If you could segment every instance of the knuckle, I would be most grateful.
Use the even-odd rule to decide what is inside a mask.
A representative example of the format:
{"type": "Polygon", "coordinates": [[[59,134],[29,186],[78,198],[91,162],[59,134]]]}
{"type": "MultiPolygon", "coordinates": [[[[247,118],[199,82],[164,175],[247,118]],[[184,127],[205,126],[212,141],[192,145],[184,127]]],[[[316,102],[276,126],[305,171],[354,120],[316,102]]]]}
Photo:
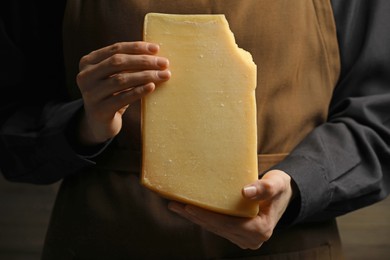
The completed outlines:
{"type": "Polygon", "coordinates": [[[271,237],[273,233],[273,229],[269,228],[267,230],[263,231],[262,236],[262,240],[264,241],[268,241],[271,237]]]}
{"type": "Polygon", "coordinates": [[[84,88],[84,86],[86,83],[88,79],[88,75],[87,71],[80,71],[76,76],[76,82],[79,88],[82,89],[84,88]]]}
{"type": "Polygon", "coordinates": [[[90,59],[90,55],[85,55],[81,57],[79,63],[79,67],[80,69],[85,66],[85,65],[90,63],[91,57],[90,59]]]}
{"type": "Polygon", "coordinates": [[[146,71],[142,72],[140,76],[143,83],[144,82],[148,82],[155,81],[156,79],[156,73],[152,71],[146,71]]]}
{"type": "Polygon", "coordinates": [[[144,67],[151,67],[149,66],[153,65],[153,63],[149,56],[145,55],[140,55],[139,58],[139,63],[144,67]]]}
{"type": "Polygon", "coordinates": [[[271,197],[275,196],[278,192],[279,188],[278,190],[278,185],[276,183],[272,182],[265,181],[263,184],[265,186],[263,186],[267,194],[271,197]]]}
{"type": "Polygon", "coordinates": [[[118,42],[113,44],[112,43],[110,50],[111,53],[113,54],[117,54],[121,52],[122,47],[123,43],[118,42]]]}
{"type": "Polygon", "coordinates": [[[139,41],[135,42],[133,42],[133,46],[132,46],[135,51],[139,51],[143,49],[143,43],[139,41]]]}
{"type": "Polygon", "coordinates": [[[127,78],[124,74],[120,73],[121,74],[116,74],[112,77],[112,81],[113,80],[115,85],[117,85],[122,86],[127,85],[128,81],[127,83],[127,78]]]}
{"type": "Polygon", "coordinates": [[[259,243],[254,243],[247,246],[247,249],[256,250],[260,248],[263,243],[261,242],[259,243]]]}
{"type": "Polygon", "coordinates": [[[271,237],[273,233],[273,225],[270,223],[268,223],[264,225],[257,225],[253,228],[252,233],[252,237],[256,238],[252,241],[257,241],[256,244],[261,243],[262,243],[269,240],[271,237]]]}
{"type": "Polygon", "coordinates": [[[263,183],[263,187],[267,190],[269,190],[273,189],[273,184],[272,183],[268,181],[264,181],[263,183]]]}
{"type": "Polygon", "coordinates": [[[138,96],[142,95],[144,91],[142,90],[144,90],[142,86],[138,87],[134,88],[133,92],[134,90],[134,95],[137,96],[138,96]]]}
{"type": "Polygon", "coordinates": [[[86,73],[84,71],[80,71],[76,76],[76,80],[79,85],[80,85],[80,83],[84,82],[85,76],[86,73]]]}
{"type": "Polygon", "coordinates": [[[131,90],[124,92],[120,95],[117,96],[118,102],[123,103],[128,103],[130,99],[131,100],[133,101],[139,98],[144,95],[144,90],[143,86],[140,86],[136,87],[131,89],[131,90]]]}
{"type": "Polygon", "coordinates": [[[125,63],[125,57],[124,59],[123,55],[117,54],[115,54],[110,57],[109,62],[112,65],[110,66],[117,67],[122,67],[125,63]]]}

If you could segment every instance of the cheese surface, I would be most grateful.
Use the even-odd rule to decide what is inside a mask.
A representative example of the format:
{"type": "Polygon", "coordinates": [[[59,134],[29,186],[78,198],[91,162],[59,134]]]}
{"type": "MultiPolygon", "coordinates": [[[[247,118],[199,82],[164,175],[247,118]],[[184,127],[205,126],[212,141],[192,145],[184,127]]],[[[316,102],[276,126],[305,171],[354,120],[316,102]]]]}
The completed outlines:
{"type": "Polygon", "coordinates": [[[191,204],[210,210],[235,216],[250,217],[257,216],[259,203],[245,199],[242,195],[242,188],[258,179],[256,105],[255,95],[256,81],[256,66],[250,53],[238,47],[224,15],[183,15],[150,13],[145,16],[144,27],[144,41],[160,44],[160,50],[158,55],[168,58],[170,63],[171,78],[157,87],[155,91],[142,99],[142,167],[141,184],[169,199],[191,204]]]}

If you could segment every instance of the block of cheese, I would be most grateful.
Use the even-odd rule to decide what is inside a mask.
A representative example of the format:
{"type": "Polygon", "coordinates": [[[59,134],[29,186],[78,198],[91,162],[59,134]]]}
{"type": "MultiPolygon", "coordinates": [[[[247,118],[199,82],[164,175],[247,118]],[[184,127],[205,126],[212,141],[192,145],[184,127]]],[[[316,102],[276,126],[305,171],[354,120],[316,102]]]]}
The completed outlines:
{"type": "Polygon", "coordinates": [[[238,47],[233,34],[224,15],[187,15],[150,13],[145,16],[144,27],[144,40],[161,45],[158,55],[169,59],[172,75],[170,80],[158,86],[154,92],[146,96],[142,101],[142,167],[141,184],[169,199],[191,204],[217,212],[240,217],[254,217],[258,212],[258,203],[244,198],[242,194],[242,188],[258,179],[256,105],[255,95],[256,81],[256,66],[250,53],[238,47]]]}

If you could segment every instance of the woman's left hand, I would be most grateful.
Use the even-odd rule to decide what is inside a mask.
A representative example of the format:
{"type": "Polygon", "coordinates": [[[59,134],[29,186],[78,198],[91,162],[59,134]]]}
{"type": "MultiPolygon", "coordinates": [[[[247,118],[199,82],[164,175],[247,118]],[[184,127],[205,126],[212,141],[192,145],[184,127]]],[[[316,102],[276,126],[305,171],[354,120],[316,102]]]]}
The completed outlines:
{"type": "Polygon", "coordinates": [[[258,249],[266,241],[270,238],[276,225],[285,211],[292,198],[293,193],[291,177],[284,172],[279,170],[271,170],[260,179],[254,183],[243,188],[243,195],[246,199],[257,200],[259,204],[259,214],[253,218],[245,218],[226,215],[213,212],[191,205],[184,205],[177,202],[169,202],[169,209],[207,230],[227,239],[243,249],[258,249]]]}

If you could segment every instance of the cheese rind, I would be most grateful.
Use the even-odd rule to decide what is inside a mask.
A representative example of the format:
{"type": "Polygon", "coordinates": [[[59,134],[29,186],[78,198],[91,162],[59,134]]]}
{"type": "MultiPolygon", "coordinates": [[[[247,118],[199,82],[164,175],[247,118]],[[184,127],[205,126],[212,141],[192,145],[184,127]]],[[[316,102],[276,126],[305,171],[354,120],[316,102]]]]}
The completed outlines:
{"type": "Polygon", "coordinates": [[[250,53],[238,47],[224,15],[179,15],[150,13],[145,16],[144,31],[144,41],[158,43],[160,47],[159,55],[168,58],[170,62],[171,79],[157,87],[155,91],[142,99],[142,169],[141,184],[167,198],[195,205],[218,212],[235,216],[250,217],[256,216],[258,212],[258,203],[244,198],[241,191],[244,186],[258,180],[257,153],[257,136],[255,91],[256,85],[256,66],[250,53]]]}

